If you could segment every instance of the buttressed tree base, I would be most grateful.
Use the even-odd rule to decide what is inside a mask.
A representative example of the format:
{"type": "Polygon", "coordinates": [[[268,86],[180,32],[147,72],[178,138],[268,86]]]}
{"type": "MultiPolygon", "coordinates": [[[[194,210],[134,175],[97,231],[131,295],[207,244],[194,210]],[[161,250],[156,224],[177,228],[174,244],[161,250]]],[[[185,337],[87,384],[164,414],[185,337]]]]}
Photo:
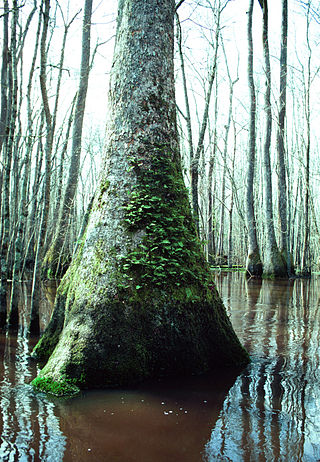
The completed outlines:
{"type": "Polygon", "coordinates": [[[147,378],[175,374],[199,374],[223,365],[244,366],[249,360],[247,353],[239,342],[216,290],[196,234],[181,170],[176,123],[173,58],[175,0],[120,0],[109,100],[109,119],[104,167],[84,238],[58,290],[54,311],[48,327],[35,348],[33,355],[47,363],[33,383],[38,388],[57,394],[71,394],[78,388],[114,387],[131,384],[147,378]]]}

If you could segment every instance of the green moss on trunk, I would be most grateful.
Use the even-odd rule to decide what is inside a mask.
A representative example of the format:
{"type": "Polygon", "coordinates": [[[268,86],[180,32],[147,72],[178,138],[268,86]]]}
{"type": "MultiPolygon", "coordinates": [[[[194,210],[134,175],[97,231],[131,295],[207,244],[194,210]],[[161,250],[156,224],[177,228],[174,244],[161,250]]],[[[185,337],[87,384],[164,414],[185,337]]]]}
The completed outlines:
{"type": "Polygon", "coordinates": [[[129,233],[136,233],[143,230],[143,237],[140,244],[122,258],[120,269],[125,277],[126,282],[125,287],[140,290],[144,287],[184,287],[189,298],[192,293],[191,287],[198,286],[209,286],[209,274],[208,267],[203,258],[201,246],[191,216],[187,194],[177,157],[165,148],[149,147],[152,153],[146,162],[136,157],[131,159],[131,167],[135,170],[137,181],[128,198],[127,203],[123,206],[124,214],[124,225],[129,233]]]}
{"type": "Polygon", "coordinates": [[[69,396],[73,396],[79,393],[80,389],[75,385],[67,381],[54,381],[50,378],[36,377],[31,383],[32,386],[39,391],[41,391],[58,397],[65,396],[63,397],[69,396]]]}

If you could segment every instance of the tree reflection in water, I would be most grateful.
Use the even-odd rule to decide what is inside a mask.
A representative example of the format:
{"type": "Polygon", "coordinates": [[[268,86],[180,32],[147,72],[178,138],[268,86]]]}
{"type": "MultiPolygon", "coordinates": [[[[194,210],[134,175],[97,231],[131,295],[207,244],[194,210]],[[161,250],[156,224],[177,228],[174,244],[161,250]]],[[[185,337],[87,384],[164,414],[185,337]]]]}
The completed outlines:
{"type": "Polygon", "coordinates": [[[220,292],[228,309],[232,308],[231,319],[237,332],[251,354],[252,363],[239,377],[227,396],[206,448],[206,460],[213,461],[320,461],[320,399],[319,338],[320,321],[319,316],[319,280],[271,281],[247,281],[239,275],[228,275],[221,278],[218,282],[220,292]],[[242,284],[246,284],[247,303],[243,303],[244,299],[238,292],[244,290],[242,284]]]}
{"type": "MultiPolygon", "coordinates": [[[[17,460],[21,461],[38,460],[50,462],[62,461],[65,448],[66,439],[59,428],[59,422],[54,412],[55,404],[43,395],[35,393],[29,383],[36,374],[36,364],[30,361],[29,356],[32,342],[26,336],[26,332],[23,328],[17,333],[6,332],[0,335],[0,355],[3,359],[0,365],[0,375],[2,379],[0,383],[0,427],[1,431],[0,444],[0,460],[9,462],[17,460]]],[[[24,317],[24,310],[20,310],[20,317],[24,317]]],[[[26,288],[21,287],[22,292],[26,288]]]]}

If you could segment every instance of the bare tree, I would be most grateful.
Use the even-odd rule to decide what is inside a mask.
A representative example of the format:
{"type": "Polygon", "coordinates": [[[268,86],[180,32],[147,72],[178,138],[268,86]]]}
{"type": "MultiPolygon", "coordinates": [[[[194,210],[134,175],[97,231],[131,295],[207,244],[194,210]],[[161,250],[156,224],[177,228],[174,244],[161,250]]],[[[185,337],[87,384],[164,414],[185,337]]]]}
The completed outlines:
{"type": "Polygon", "coordinates": [[[264,189],[264,199],[265,221],[264,225],[266,230],[266,244],[264,256],[263,269],[264,275],[268,276],[283,277],[287,277],[287,265],[280,252],[276,240],[274,226],[272,195],[272,177],[270,156],[270,152],[272,128],[271,95],[271,71],[268,32],[268,0],[259,0],[260,5],[263,13],[263,45],[265,69],[266,80],[265,101],[265,114],[266,122],[265,137],[263,151],[264,189]]]}
{"type": "Polygon", "coordinates": [[[246,270],[248,275],[261,276],[263,270],[260,255],[257,237],[257,229],[254,206],[254,183],[256,156],[256,96],[254,79],[253,74],[253,50],[252,27],[252,23],[254,0],[250,0],[249,4],[247,33],[248,45],[248,80],[250,96],[250,114],[249,129],[248,152],[248,166],[247,177],[246,200],[246,213],[248,233],[248,254],[246,264],[246,270]]]}
{"type": "Polygon", "coordinates": [[[310,250],[310,216],[309,212],[310,206],[310,158],[311,136],[310,101],[311,79],[311,65],[312,51],[310,43],[310,23],[311,5],[308,1],[307,8],[307,14],[306,19],[307,23],[306,40],[308,52],[307,63],[307,72],[305,86],[305,98],[304,105],[306,125],[305,156],[305,168],[304,201],[304,226],[303,245],[301,263],[301,274],[306,277],[311,277],[310,250]]]}
{"type": "Polygon", "coordinates": [[[213,54],[212,63],[208,75],[208,82],[205,94],[205,101],[203,113],[201,120],[196,148],[193,144],[192,120],[190,110],[187,86],[187,79],[185,71],[184,60],[182,49],[181,28],[178,20],[178,36],[179,52],[181,64],[182,80],[185,99],[186,113],[185,118],[187,126],[187,132],[189,156],[191,183],[191,198],[193,214],[195,219],[198,233],[200,233],[200,221],[199,198],[199,165],[201,156],[204,151],[205,134],[207,129],[209,114],[210,103],[212,94],[213,84],[216,77],[217,63],[220,35],[220,27],[221,15],[228,2],[222,4],[221,0],[218,0],[215,9],[211,3],[208,3],[215,17],[215,32],[214,43],[212,44],[213,50],[213,54]]]}
{"type": "Polygon", "coordinates": [[[292,260],[289,249],[288,216],[288,211],[287,204],[288,200],[287,189],[287,175],[285,157],[286,153],[285,148],[285,130],[286,108],[287,76],[287,52],[288,30],[288,0],[282,0],[282,15],[281,38],[280,71],[280,90],[279,105],[278,124],[277,143],[278,165],[279,170],[278,175],[278,206],[280,222],[280,251],[285,262],[286,260],[288,275],[291,275],[294,271],[292,263],[292,260]]]}

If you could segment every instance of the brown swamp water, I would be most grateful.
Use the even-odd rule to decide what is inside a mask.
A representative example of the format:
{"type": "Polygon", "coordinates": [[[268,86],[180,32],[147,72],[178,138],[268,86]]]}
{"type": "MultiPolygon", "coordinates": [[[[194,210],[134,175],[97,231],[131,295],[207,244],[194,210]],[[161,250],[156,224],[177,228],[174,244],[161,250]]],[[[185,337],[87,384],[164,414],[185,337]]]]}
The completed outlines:
{"type": "MultiPolygon", "coordinates": [[[[37,367],[29,358],[29,353],[37,339],[27,339],[22,328],[17,334],[1,333],[0,338],[0,461],[16,461],[137,462],[260,461],[320,461],[320,371],[319,367],[320,319],[319,309],[320,279],[287,281],[247,281],[241,273],[217,275],[216,282],[235,329],[250,353],[252,360],[251,364],[239,374],[220,371],[209,377],[174,380],[150,383],[131,390],[91,391],[71,400],[57,400],[34,392],[28,382],[36,375],[37,367]]],[[[43,324],[47,322],[50,304],[43,298],[43,324]]],[[[24,304],[29,299],[24,287],[24,304]]]]}

